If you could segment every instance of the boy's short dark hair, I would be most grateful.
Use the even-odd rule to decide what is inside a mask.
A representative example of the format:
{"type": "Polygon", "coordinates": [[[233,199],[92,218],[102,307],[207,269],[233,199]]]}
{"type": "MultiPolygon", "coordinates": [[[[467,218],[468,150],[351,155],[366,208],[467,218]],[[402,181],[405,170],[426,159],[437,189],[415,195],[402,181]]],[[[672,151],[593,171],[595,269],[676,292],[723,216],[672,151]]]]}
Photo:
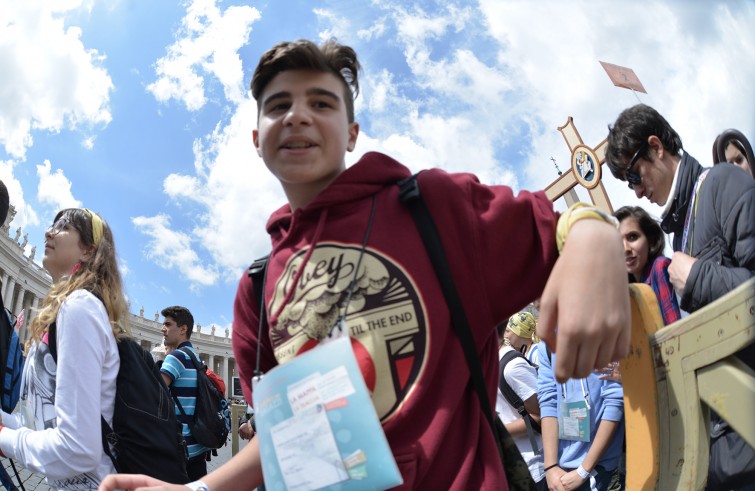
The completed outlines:
{"type": "MultiPolygon", "coordinates": [[[[644,104],[638,104],[622,111],[614,125],[608,127],[609,131],[606,152],[606,162],[612,174],[620,180],[626,180],[625,174],[626,166],[634,154],[650,136],[654,135],[658,137],[662,143],[665,150],[677,156],[682,148],[682,143],[680,137],[663,116],[651,107],[644,104]]],[[[646,146],[644,152],[640,157],[647,159],[650,149],[646,146]]]]}
{"type": "Polygon", "coordinates": [[[187,308],[180,306],[171,306],[164,308],[161,312],[162,316],[172,318],[178,326],[186,325],[188,327],[187,332],[187,338],[190,338],[194,325],[194,320],[192,314],[187,308]]]}
{"type": "Polygon", "coordinates": [[[338,77],[344,83],[344,98],[349,123],[354,123],[354,100],[359,93],[358,73],[361,68],[356,53],[351,47],[340,44],[335,39],[331,39],[319,46],[308,40],[301,39],[296,41],[278,43],[262,55],[252,77],[251,86],[252,95],[258,103],[258,115],[260,107],[260,97],[269,83],[275,76],[284,71],[297,70],[308,70],[331,73],[338,77]]]}

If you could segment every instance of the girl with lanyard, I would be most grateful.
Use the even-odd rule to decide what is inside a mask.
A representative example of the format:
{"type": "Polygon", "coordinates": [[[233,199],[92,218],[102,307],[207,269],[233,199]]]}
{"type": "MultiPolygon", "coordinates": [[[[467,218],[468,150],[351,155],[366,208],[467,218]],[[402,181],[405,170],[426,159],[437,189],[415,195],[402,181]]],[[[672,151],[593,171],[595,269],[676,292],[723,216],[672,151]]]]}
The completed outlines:
{"type": "Polygon", "coordinates": [[[60,211],[45,235],[45,255],[42,264],[52,277],[52,286],[30,326],[31,337],[27,343],[27,359],[22,381],[21,398],[13,414],[2,413],[0,432],[0,450],[4,456],[15,459],[28,469],[45,475],[52,489],[96,489],[103,478],[115,470],[110,459],[103,451],[101,431],[101,416],[112,425],[117,376],[120,364],[117,341],[122,335],[128,310],[122,287],[111,230],[105,221],[89,209],[74,208],[60,211]]]}

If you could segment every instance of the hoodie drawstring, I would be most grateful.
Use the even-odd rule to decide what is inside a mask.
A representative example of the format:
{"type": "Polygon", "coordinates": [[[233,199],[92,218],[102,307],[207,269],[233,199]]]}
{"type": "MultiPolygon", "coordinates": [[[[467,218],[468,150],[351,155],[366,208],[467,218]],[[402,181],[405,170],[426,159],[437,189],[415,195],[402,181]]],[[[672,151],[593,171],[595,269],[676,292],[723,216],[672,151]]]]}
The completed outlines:
{"type": "Polygon", "coordinates": [[[328,208],[324,208],[319,218],[318,224],[309,247],[305,255],[302,263],[295,275],[290,288],[286,293],[284,298],[276,312],[270,316],[270,325],[275,326],[277,325],[277,321],[283,309],[290,301],[294,293],[296,286],[300,280],[303,273],[310,258],[323,231],[328,212],[328,208]]]}

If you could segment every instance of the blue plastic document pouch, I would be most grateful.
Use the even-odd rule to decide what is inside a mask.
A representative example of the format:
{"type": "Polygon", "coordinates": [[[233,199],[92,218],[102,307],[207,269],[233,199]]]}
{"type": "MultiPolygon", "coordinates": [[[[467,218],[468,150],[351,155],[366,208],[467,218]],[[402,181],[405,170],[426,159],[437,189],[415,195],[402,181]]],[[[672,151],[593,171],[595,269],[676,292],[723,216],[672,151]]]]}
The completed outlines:
{"type": "Polygon", "coordinates": [[[590,442],[590,410],[585,400],[580,399],[569,401],[563,401],[560,407],[558,422],[559,430],[559,439],[566,440],[590,442]]]}
{"type": "Polygon", "coordinates": [[[403,481],[388,444],[352,350],[348,336],[325,343],[268,372],[258,383],[253,394],[253,398],[265,486],[269,491],[288,490],[304,491],[320,489],[345,490],[384,490],[400,485],[403,481]]]}

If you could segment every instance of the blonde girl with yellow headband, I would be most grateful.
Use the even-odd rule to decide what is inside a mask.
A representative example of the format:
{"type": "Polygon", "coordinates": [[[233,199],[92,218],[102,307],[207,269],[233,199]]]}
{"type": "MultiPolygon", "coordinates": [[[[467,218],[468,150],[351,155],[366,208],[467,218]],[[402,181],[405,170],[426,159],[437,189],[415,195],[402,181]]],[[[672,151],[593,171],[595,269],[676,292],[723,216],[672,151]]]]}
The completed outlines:
{"type": "Polygon", "coordinates": [[[27,358],[22,380],[21,399],[13,414],[2,413],[0,428],[0,451],[32,471],[44,474],[52,489],[96,489],[105,476],[115,471],[109,458],[103,451],[100,416],[112,425],[116,380],[120,363],[116,341],[122,335],[128,309],[117,264],[112,232],[106,222],[97,214],[87,209],[73,208],[60,211],[45,234],[45,251],[43,265],[52,278],[52,285],[30,326],[31,336],[26,346],[27,358]],[[50,332],[50,326],[55,323],[54,336],[50,332]]]}

